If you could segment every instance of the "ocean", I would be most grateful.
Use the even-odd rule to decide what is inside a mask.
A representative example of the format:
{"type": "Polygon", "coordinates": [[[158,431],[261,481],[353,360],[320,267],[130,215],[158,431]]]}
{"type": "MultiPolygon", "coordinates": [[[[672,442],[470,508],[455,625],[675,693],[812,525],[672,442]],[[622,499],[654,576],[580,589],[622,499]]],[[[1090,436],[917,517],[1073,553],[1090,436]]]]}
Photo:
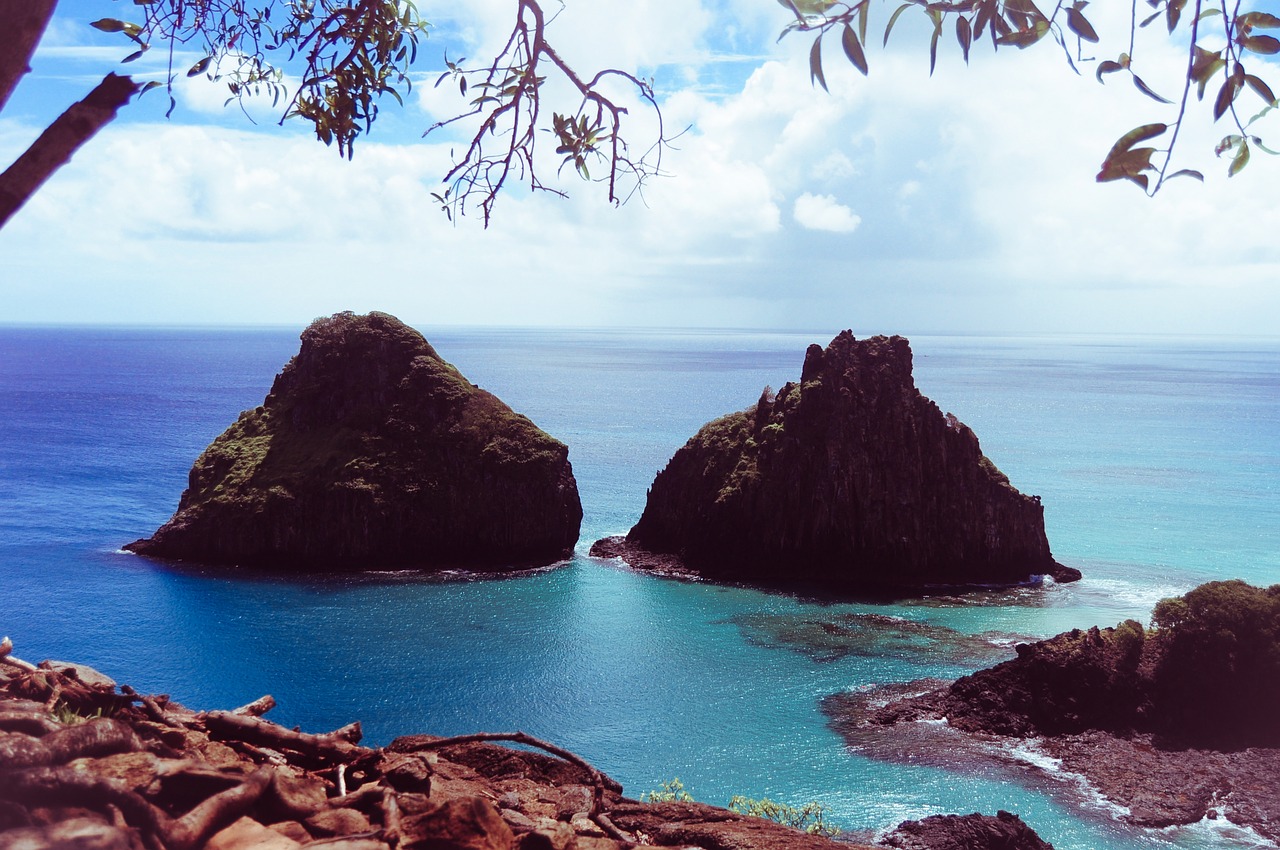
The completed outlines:
{"type": "Polygon", "coordinates": [[[1028,755],[951,765],[943,754],[901,765],[850,750],[828,726],[819,704],[829,694],[933,676],[950,679],[1011,656],[1015,642],[1132,617],[1145,620],[1156,601],[1217,577],[1280,583],[1280,339],[924,336],[912,338],[917,386],[975,430],[986,453],[1023,492],[1041,495],[1054,556],[1086,574],[1081,582],[885,604],[817,599],[644,575],[585,555],[592,540],[627,530],[642,511],[647,486],[672,453],[706,421],[753,404],[763,387],[797,379],[807,344],[826,344],[835,333],[421,328],[442,356],[569,446],[585,510],[578,556],[558,567],[505,577],[395,573],[297,578],[227,569],[176,568],[120,552],[120,545],[149,534],[172,514],[194,457],[244,409],[257,405],[297,346],[299,329],[0,328],[0,633],[12,636],[18,657],[85,662],[144,692],[163,692],[194,708],[231,708],[271,692],[277,722],[319,732],[361,720],[368,744],[383,744],[400,734],[522,730],[575,750],[639,795],[676,776],[697,799],[722,805],[734,794],[827,806],[829,820],[863,835],[937,812],[1015,811],[1059,849],[1271,847],[1221,821],[1161,830],[1131,828],[1079,783],[1027,768],[1028,755]]]}

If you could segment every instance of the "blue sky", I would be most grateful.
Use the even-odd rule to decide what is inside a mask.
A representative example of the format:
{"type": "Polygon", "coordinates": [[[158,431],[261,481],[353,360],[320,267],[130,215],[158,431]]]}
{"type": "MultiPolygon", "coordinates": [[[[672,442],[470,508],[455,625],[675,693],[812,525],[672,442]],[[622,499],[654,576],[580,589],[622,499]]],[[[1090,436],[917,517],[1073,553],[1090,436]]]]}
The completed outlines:
{"type": "MultiPolygon", "coordinates": [[[[788,15],[774,0],[568,0],[551,31],[560,53],[583,72],[610,64],[654,77],[667,127],[690,127],[641,201],[613,210],[599,187],[566,175],[567,201],[512,187],[486,232],[477,217],[450,224],[429,198],[448,165],[450,138],[419,134],[459,105],[448,87],[432,88],[440,51],[479,58],[501,38],[513,10],[505,0],[419,3],[433,25],[413,95],[403,110],[388,102],[371,137],[359,141],[354,162],[343,161],[299,124],[280,127],[268,108],[224,109],[225,89],[200,78],[180,81],[172,119],[162,90],[129,106],[0,233],[0,321],[298,325],[341,309],[382,309],[419,324],[852,328],[861,332],[1274,334],[1280,311],[1280,168],[1264,155],[1231,181],[1210,151],[1225,129],[1200,120],[1184,132],[1184,165],[1205,170],[1206,184],[1177,180],[1153,200],[1128,185],[1094,183],[1101,157],[1121,132],[1173,114],[1122,82],[1099,87],[1089,66],[1076,77],[1052,46],[976,54],[970,68],[945,40],[934,77],[927,75],[927,30],[899,23],[889,50],[871,49],[868,79],[842,66],[837,45],[828,48],[830,95],[809,85],[806,39],[775,40],[788,15]]],[[[0,159],[11,160],[55,115],[112,69],[152,78],[163,70],[153,58],[120,68],[121,43],[86,26],[95,17],[128,15],[132,5],[118,0],[64,0],[28,76],[0,120],[0,159]]],[[[1156,38],[1139,53],[1148,81],[1175,77],[1184,58],[1156,38]]],[[[1275,65],[1256,58],[1250,69],[1277,84],[1275,65]]],[[[891,5],[874,7],[871,30],[882,27],[891,5]]],[[[1096,55],[1108,58],[1128,45],[1104,41],[1096,55]]]]}

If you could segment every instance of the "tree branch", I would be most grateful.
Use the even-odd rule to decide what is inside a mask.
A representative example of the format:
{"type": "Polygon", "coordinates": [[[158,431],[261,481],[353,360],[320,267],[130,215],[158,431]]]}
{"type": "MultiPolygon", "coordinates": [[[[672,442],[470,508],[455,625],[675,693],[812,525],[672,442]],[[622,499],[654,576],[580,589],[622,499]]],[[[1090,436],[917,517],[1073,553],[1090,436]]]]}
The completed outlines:
{"type": "Polygon", "coordinates": [[[0,0],[0,20],[5,21],[5,26],[0,29],[0,111],[2,111],[18,82],[30,69],[30,60],[52,16],[57,0],[0,0]]]}
{"type": "Polygon", "coordinates": [[[58,168],[67,163],[78,149],[114,118],[119,108],[125,105],[141,88],[130,77],[109,74],[85,99],[72,105],[41,134],[37,139],[0,177],[0,228],[4,227],[9,220],[58,168]]]}

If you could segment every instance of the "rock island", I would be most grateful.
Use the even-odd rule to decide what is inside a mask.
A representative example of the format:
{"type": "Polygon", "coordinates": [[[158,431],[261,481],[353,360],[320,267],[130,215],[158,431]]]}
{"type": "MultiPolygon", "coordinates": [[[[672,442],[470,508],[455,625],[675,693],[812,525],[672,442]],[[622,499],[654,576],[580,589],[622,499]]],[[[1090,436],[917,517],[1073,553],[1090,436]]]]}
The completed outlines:
{"type": "Polygon", "coordinates": [[[907,338],[878,336],[859,341],[845,330],[826,347],[809,346],[799,383],[787,383],[773,395],[767,388],[755,406],[708,423],[674,456],[653,482],[642,517],[625,538],[608,538],[594,544],[593,556],[619,556],[635,567],[686,569],[713,579],[845,591],[915,591],[934,586],[1011,585],[1047,574],[1062,582],[1080,578],[1080,572],[1057,563],[1049,550],[1040,498],[1021,494],[982,452],[973,431],[920,393],[912,380],[912,352],[907,338]]]}
{"type": "Polygon", "coordinates": [[[582,510],[566,447],[490,393],[477,387],[437,354],[420,333],[385,313],[345,313],[317,320],[302,333],[300,352],[282,369],[262,406],[246,411],[195,461],[175,515],[152,536],[124,547],[139,554],[206,564],[230,564],[289,569],[368,569],[402,567],[505,569],[549,564],[569,556],[578,537],[582,510]]]}

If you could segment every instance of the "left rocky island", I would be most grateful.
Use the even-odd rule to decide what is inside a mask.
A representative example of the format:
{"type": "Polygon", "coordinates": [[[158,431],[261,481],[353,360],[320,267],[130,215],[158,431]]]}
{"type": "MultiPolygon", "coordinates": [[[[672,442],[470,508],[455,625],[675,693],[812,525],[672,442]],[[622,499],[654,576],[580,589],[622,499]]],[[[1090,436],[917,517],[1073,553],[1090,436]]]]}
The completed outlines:
{"type": "Polygon", "coordinates": [[[507,569],[546,565],[569,556],[578,538],[582,509],[566,447],[490,393],[470,383],[455,367],[443,360],[421,334],[389,314],[344,312],[314,321],[302,334],[300,351],[277,376],[264,404],[243,414],[197,458],[174,516],[150,537],[123,547],[142,555],[212,565],[237,565],[295,570],[348,570],[394,568],[438,568],[507,569]]]}

